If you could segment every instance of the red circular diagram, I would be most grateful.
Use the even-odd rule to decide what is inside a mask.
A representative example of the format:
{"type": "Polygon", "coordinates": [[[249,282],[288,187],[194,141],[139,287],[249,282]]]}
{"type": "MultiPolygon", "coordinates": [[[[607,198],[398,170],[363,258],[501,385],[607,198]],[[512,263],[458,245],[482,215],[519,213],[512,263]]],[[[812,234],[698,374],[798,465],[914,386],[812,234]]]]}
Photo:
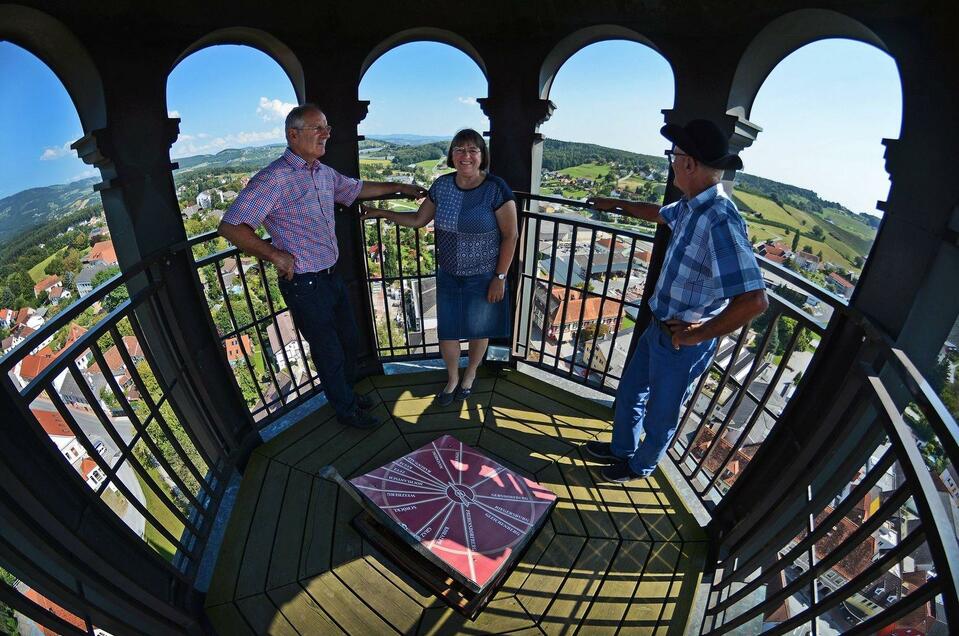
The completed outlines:
{"type": "Polygon", "coordinates": [[[494,578],[516,549],[525,542],[536,529],[556,498],[554,494],[542,486],[519,475],[451,436],[446,435],[380,468],[350,480],[354,487],[409,535],[406,540],[419,544],[420,552],[449,571],[480,589],[494,578]]]}

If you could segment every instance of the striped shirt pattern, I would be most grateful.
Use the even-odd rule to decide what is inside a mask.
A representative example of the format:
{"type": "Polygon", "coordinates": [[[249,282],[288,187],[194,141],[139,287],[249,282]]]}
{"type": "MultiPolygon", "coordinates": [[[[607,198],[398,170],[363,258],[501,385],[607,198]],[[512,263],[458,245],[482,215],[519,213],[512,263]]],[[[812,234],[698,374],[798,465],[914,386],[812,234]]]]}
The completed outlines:
{"type": "Polygon", "coordinates": [[[660,213],[672,231],[662,271],[650,302],[650,310],[660,320],[678,319],[688,322],[696,322],[714,317],[722,311],[732,297],[765,287],[761,272],[748,240],[746,226],[735,205],[725,193],[720,183],[687,201],[685,197],[677,202],[662,208],[660,213]]]}
{"type": "Polygon", "coordinates": [[[255,229],[262,224],[270,234],[274,246],[293,255],[295,260],[295,273],[317,272],[333,266],[338,258],[334,213],[335,203],[347,206],[354,202],[362,188],[362,181],[345,176],[315,160],[312,168],[300,157],[287,148],[283,155],[255,175],[223,216],[223,221],[232,225],[246,224],[255,229]]]}

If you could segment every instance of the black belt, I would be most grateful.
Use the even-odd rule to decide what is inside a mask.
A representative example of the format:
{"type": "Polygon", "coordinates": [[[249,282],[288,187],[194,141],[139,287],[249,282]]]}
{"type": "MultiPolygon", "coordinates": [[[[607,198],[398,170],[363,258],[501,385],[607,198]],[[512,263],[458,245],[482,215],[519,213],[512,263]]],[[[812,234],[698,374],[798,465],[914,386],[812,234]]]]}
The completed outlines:
{"type": "Polygon", "coordinates": [[[303,277],[303,278],[319,276],[330,276],[335,272],[336,264],[328,268],[321,270],[313,272],[306,272],[294,274],[294,280],[298,277],[303,277]]]}

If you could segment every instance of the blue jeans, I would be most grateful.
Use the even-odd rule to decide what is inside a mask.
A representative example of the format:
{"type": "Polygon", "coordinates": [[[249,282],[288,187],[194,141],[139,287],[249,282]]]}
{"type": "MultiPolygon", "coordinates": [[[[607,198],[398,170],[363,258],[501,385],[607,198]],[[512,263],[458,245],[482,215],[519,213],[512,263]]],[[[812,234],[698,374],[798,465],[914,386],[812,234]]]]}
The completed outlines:
{"type": "Polygon", "coordinates": [[[353,415],[357,409],[353,387],[358,336],[353,314],[348,299],[345,285],[341,277],[334,272],[329,274],[307,273],[294,275],[292,282],[279,278],[279,287],[297,328],[309,343],[311,356],[328,400],[339,417],[353,415]]]}
{"type": "Polygon", "coordinates": [[[627,460],[633,472],[643,475],[650,474],[662,458],[677,427],[681,407],[699,376],[706,370],[716,347],[716,339],[675,350],[670,340],[654,322],[645,330],[623,375],[617,390],[611,449],[614,455],[627,460]],[[645,438],[640,444],[640,436],[645,431],[645,438]]]}

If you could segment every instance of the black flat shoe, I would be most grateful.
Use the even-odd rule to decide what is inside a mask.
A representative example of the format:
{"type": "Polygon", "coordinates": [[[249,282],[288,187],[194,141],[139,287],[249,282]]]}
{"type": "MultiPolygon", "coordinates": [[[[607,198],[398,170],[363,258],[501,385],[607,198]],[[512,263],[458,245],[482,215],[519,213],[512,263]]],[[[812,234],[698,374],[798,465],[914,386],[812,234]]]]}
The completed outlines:
{"type": "Polygon", "coordinates": [[[466,388],[461,386],[456,389],[454,396],[458,400],[464,400],[468,398],[471,394],[473,388],[466,388]]]}
{"type": "Polygon", "coordinates": [[[619,463],[623,461],[622,459],[613,454],[610,443],[606,442],[602,442],[595,440],[590,440],[585,443],[583,447],[586,453],[590,458],[601,462],[610,463],[619,463]]]}
{"type": "Polygon", "coordinates": [[[434,404],[441,406],[448,406],[453,402],[457,392],[456,391],[448,393],[442,391],[436,395],[434,399],[434,404]]]}

